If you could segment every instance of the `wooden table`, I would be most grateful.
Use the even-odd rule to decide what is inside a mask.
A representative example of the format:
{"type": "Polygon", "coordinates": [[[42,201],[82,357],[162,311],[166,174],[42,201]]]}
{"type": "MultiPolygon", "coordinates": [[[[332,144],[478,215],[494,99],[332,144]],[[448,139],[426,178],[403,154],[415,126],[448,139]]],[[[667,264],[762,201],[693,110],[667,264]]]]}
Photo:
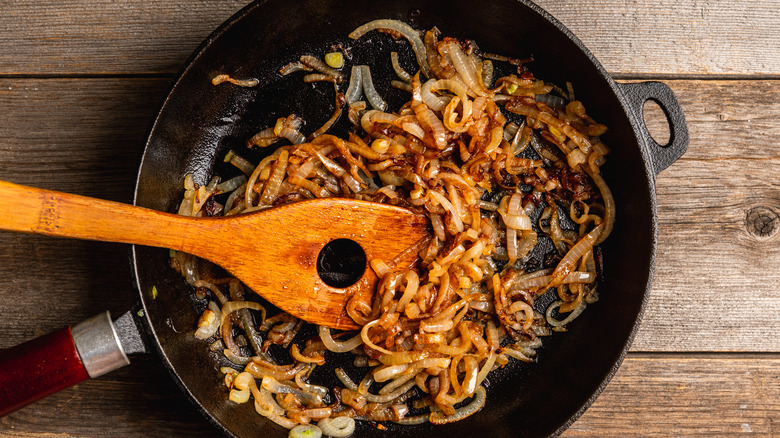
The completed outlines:
{"type": "MultiPolygon", "coordinates": [[[[674,89],[685,110],[692,139],[687,154],[658,177],[659,248],[655,280],[641,328],[622,367],[594,405],[566,432],[564,436],[731,436],[742,433],[775,437],[780,427],[780,219],[780,0],[542,0],[538,2],[577,34],[618,81],[661,79],[674,89]]],[[[146,130],[177,69],[212,29],[244,5],[247,0],[149,2],[137,0],[39,0],[35,2],[5,2],[0,21],[0,179],[130,203],[133,184],[146,130]]],[[[134,303],[127,246],[0,233],[0,350],[108,309],[118,316],[134,303]]],[[[217,432],[190,407],[155,357],[147,357],[120,371],[80,384],[0,420],[0,436],[214,436],[217,432]]],[[[656,132],[663,132],[664,124],[654,115],[649,122],[656,132]]]]}

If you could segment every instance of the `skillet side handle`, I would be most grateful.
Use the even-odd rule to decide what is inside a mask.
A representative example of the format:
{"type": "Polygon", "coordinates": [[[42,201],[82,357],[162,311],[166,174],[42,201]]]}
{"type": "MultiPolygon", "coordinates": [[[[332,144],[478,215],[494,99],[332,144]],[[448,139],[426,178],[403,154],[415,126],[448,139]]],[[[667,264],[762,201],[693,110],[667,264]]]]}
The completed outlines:
{"type": "Polygon", "coordinates": [[[130,363],[123,350],[109,314],[106,312],[72,327],[67,327],[0,352],[0,418],[31,403],[90,378],[96,377],[130,363]]]}
{"type": "Polygon", "coordinates": [[[626,83],[618,84],[629,104],[633,113],[637,116],[640,132],[646,144],[652,171],[655,176],[668,167],[678,159],[686,152],[689,142],[688,130],[683,110],[674,93],[666,84],[659,82],[641,82],[639,83],[626,83]],[[662,145],[656,142],[649,132],[644,119],[644,106],[647,101],[654,101],[663,110],[670,128],[670,138],[668,144],[662,145]]]}

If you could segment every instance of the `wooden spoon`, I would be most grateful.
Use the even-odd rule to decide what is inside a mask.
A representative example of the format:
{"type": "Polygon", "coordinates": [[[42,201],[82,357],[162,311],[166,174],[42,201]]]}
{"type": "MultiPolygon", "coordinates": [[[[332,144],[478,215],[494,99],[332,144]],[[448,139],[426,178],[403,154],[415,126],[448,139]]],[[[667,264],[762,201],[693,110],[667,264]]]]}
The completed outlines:
{"type": "Polygon", "coordinates": [[[24,186],[0,181],[0,229],[72,238],[127,243],[175,249],[201,257],[220,265],[265,299],[287,312],[309,322],[338,329],[349,330],[359,328],[346,312],[347,301],[354,294],[372,294],[378,279],[371,269],[363,266],[364,271],[357,282],[347,287],[333,287],[324,282],[317,270],[318,256],[325,246],[336,239],[348,239],[355,242],[363,249],[367,260],[380,259],[387,262],[399,256],[398,267],[411,264],[417,257],[416,251],[408,251],[413,245],[430,235],[428,218],[403,208],[370,202],[336,198],[318,199],[288,204],[252,213],[226,217],[200,218],[186,217],[120,203],[24,186]]]}

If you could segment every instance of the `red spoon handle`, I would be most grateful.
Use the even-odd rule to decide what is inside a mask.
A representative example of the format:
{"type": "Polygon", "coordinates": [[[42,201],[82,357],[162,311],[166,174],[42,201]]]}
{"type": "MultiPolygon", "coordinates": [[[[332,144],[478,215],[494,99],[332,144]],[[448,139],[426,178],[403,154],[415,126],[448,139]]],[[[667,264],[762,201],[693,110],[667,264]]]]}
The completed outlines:
{"type": "Polygon", "coordinates": [[[72,337],[70,327],[66,327],[62,329],[0,352],[0,418],[33,402],[87,379],[89,375],[80,358],[72,337]]]}
{"type": "MultiPolygon", "coordinates": [[[[0,418],[33,402],[83,381],[91,377],[97,377],[123,366],[129,364],[116,327],[112,321],[109,313],[105,312],[71,327],[67,327],[17,346],[0,352],[0,418]]],[[[132,337],[127,339],[132,347],[134,345],[132,337]]],[[[127,333],[126,327],[122,333],[127,333]]]]}

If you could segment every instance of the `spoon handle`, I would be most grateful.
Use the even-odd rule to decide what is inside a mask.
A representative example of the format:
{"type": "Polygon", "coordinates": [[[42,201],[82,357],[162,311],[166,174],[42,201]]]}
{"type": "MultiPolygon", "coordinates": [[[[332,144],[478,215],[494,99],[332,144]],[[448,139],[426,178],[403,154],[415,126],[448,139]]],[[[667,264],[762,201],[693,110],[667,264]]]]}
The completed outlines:
{"type": "Polygon", "coordinates": [[[199,221],[185,217],[121,203],[19,185],[12,183],[0,181],[0,229],[53,236],[144,245],[180,249],[192,246],[192,238],[200,233],[193,233],[193,227],[199,227],[199,221]]]}

